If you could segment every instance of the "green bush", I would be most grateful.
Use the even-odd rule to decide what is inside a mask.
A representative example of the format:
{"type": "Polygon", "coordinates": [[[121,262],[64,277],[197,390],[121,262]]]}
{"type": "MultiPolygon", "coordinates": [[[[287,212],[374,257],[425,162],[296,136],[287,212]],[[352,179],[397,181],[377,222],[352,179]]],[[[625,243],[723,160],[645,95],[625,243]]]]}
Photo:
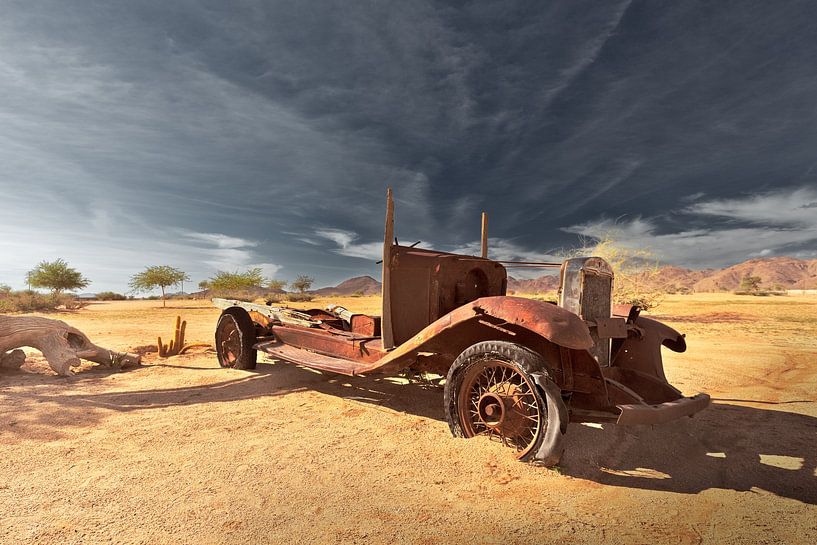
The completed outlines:
{"type": "Polygon", "coordinates": [[[219,271],[212,277],[206,281],[209,288],[215,291],[228,290],[239,290],[256,287],[259,287],[268,282],[263,276],[261,268],[251,268],[244,272],[233,272],[219,271]]]}
{"type": "Polygon", "coordinates": [[[122,294],[110,291],[104,291],[106,292],[101,292],[96,295],[96,299],[103,301],[116,301],[127,300],[127,296],[122,294]]]}

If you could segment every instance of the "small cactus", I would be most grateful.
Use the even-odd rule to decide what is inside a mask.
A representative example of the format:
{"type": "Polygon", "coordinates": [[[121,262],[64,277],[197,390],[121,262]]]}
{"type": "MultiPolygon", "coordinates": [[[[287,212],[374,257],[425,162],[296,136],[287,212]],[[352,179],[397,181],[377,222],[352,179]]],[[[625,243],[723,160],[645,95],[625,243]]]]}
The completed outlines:
{"type": "Polygon", "coordinates": [[[161,337],[158,337],[158,351],[159,357],[171,357],[179,354],[186,348],[184,344],[184,338],[186,326],[186,321],[181,321],[181,316],[177,316],[176,318],[174,334],[174,338],[170,340],[168,344],[163,344],[161,337]]]}

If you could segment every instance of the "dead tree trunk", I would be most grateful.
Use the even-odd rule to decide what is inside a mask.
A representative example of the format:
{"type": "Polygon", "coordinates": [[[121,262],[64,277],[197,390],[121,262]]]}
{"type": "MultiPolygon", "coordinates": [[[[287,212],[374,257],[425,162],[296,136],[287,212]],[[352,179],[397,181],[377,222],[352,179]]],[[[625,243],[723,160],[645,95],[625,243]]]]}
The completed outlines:
{"type": "Polygon", "coordinates": [[[25,346],[35,348],[41,352],[53,370],[63,376],[71,374],[71,368],[80,365],[80,358],[112,367],[121,367],[140,364],[142,359],[139,355],[115,352],[95,345],[80,331],[61,321],[37,317],[19,316],[0,316],[0,366],[20,367],[25,359],[20,350],[12,350],[25,346]]]}

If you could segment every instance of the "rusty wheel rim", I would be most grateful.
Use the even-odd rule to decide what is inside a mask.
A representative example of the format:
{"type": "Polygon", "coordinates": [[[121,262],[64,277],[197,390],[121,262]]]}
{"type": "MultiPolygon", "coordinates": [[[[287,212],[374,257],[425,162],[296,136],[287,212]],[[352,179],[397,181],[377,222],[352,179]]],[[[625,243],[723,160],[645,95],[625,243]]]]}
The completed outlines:
{"type": "Polygon", "coordinates": [[[468,367],[457,395],[458,412],[464,435],[468,437],[485,436],[515,450],[517,458],[521,458],[528,454],[536,443],[542,428],[543,411],[530,380],[509,363],[500,360],[486,359],[479,361],[468,367]]]}
{"type": "Polygon", "coordinates": [[[222,365],[226,367],[234,367],[241,353],[242,347],[241,333],[235,320],[231,317],[224,320],[222,327],[219,328],[219,333],[217,341],[221,356],[222,365]]]}

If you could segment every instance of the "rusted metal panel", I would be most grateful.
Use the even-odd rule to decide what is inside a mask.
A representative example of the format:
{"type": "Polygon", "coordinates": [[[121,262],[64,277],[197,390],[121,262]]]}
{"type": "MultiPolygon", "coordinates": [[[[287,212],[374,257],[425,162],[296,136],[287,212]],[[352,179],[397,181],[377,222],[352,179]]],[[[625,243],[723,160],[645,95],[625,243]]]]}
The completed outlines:
{"type": "Polygon", "coordinates": [[[446,314],[465,304],[481,297],[504,295],[507,282],[507,272],[501,264],[490,260],[423,249],[394,245],[390,247],[389,274],[389,290],[390,308],[383,308],[384,316],[389,311],[395,343],[399,344],[408,340],[425,327],[446,314]]]}
{"type": "Polygon", "coordinates": [[[380,338],[362,336],[334,334],[325,330],[293,327],[289,326],[273,326],[272,331],[276,338],[284,343],[318,353],[328,355],[347,360],[362,362],[377,362],[388,353],[382,349],[380,338]]]}
{"type": "Polygon", "coordinates": [[[617,317],[603,318],[599,317],[594,320],[594,324],[596,328],[598,337],[601,339],[620,338],[627,338],[628,334],[625,320],[617,317]]]}
{"type": "Polygon", "coordinates": [[[662,345],[679,352],[683,352],[686,348],[686,344],[682,335],[669,326],[644,317],[638,317],[634,323],[635,328],[632,335],[626,339],[617,351],[611,366],[633,369],[667,382],[663,367],[661,351],[662,345]]]}
{"type": "Polygon", "coordinates": [[[559,346],[560,354],[560,359],[562,374],[562,388],[568,391],[572,391],[574,386],[573,365],[571,353],[571,350],[563,346],[559,346]]]}
{"type": "Polygon", "coordinates": [[[285,344],[277,340],[273,340],[257,344],[255,348],[275,358],[321,370],[352,376],[360,364],[343,359],[320,354],[285,344]]]}
{"type": "Polygon", "coordinates": [[[380,336],[381,332],[381,318],[378,316],[371,316],[360,314],[353,314],[350,323],[352,332],[359,335],[370,336],[380,336]]]}
{"type": "Polygon", "coordinates": [[[489,297],[478,299],[471,304],[463,307],[450,314],[459,316],[466,313],[466,307],[472,308],[474,312],[487,314],[504,320],[509,324],[517,325],[533,331],[548,340],[558,345],[573,349],[582,349],[587,350],[593,346],[593,341],[586,325],[578,316],[558,306],[548,303],[520,297],[506,296],[502,297],[489,297]]]}

